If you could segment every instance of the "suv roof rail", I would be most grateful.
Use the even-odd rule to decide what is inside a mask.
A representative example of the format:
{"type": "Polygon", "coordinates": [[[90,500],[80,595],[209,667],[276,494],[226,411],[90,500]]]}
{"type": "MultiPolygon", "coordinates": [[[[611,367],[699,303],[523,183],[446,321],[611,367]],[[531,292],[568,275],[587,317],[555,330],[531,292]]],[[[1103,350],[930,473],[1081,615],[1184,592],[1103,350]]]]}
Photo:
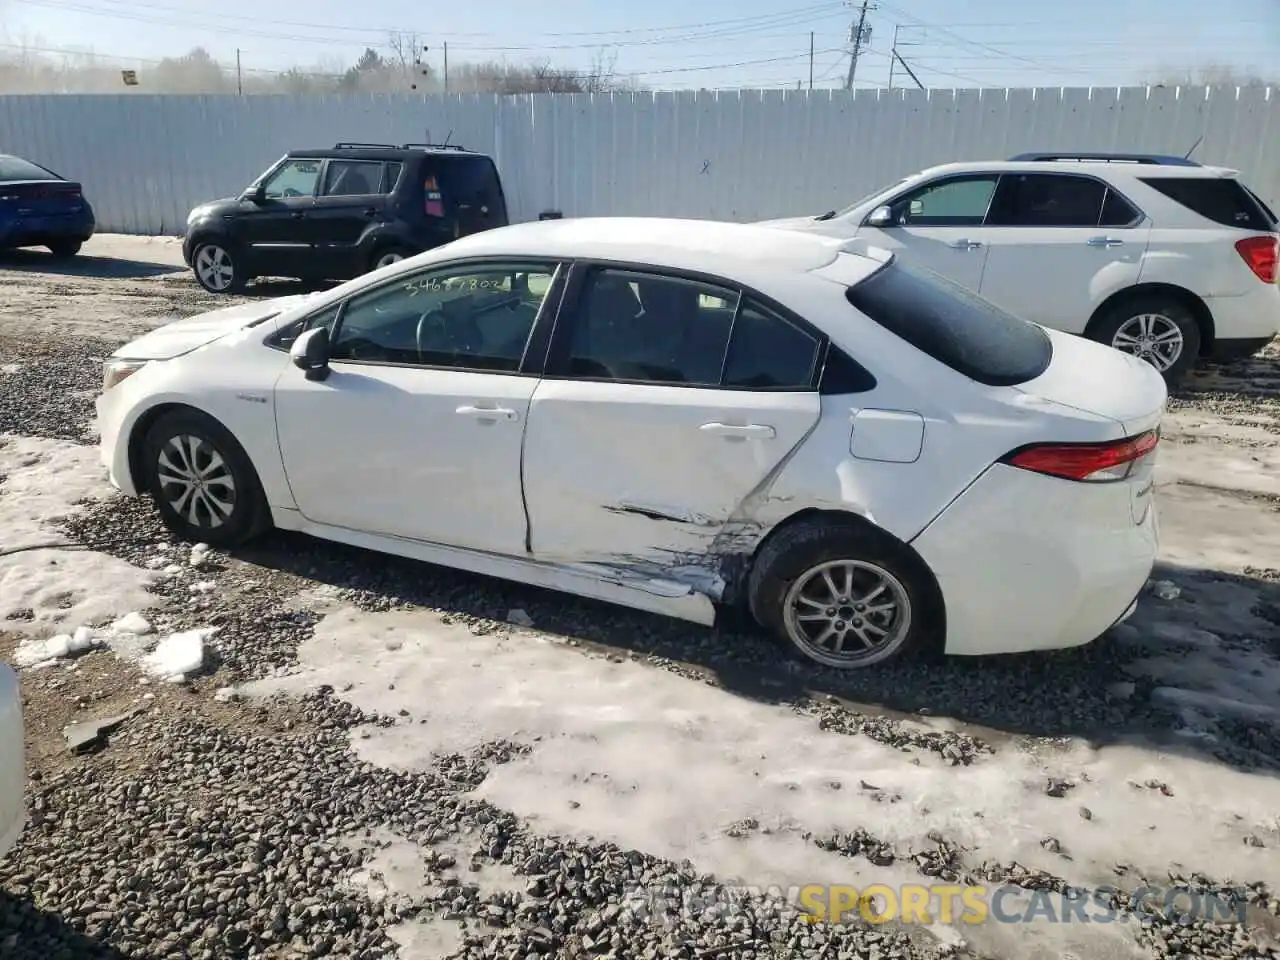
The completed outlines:
{"type": "Polygon", "coordinates": [[[1028,162],[1083,161],[1135,163],[1146,165],[1193,167],[1200,167],[1200,164],[1187,158],[1169,155],[1077,152],[1049,153],[1029,152],[1010,157],[1010,162],[1028,162]]]}
{"type": "Polygon", "coordinates": [[[344,149],[401,149],[392,144],[367,143],[359,142],[337,142],[333,148],[339,150],[344,149]]]}
{"type": "Polygon", "coordinates": [[[467,152],[466,148],[459,144],[452,144],[446,143],[442,144],[430,143],[404,143],[399,149],[447,150],[452,150],[456,151],[467,152]]]}

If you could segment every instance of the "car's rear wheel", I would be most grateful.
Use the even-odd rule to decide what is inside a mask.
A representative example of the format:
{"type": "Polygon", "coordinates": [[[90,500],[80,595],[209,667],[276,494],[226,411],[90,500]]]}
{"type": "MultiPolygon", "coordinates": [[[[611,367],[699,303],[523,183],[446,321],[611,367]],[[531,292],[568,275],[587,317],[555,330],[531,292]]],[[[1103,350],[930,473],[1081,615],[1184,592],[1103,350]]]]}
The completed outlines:
{"type": "Polygon", "coordinates": [[[413,255],[412,251],[400,246],[383,247],[376,250],[371,258],[370,270],[378,270],[399,262],[413,255]]]}
{"type": "Polygon", "coordinates": [[[1200,355],[1201,335],[1194,313],[1176,297],[1160,294],[1146,294],[1126,299],[1111,307],[1096,321],[1088,333],[1093,339],[1144,360],[1152,365],[1170,385],[1177,383],[1191,369],[1200,355]]]}
{"type": "Polygon", "coordinates": [[[194,275],[200,285],[209,292],[222,294],[240,292],[244,288],[247,278],[243,276],[231,251],[221,243],[212,242],[198,244],[192,255],[192,267],[194,275]]]}
{"type": "Polygon", "coordinates": [[[59,241],[48,244],[48,247],[53,257],[59,259],[69,259],[75,257],[80,251],[83,245],[81,241],[75,240],[69,241],[59,241]]]}
{"type": "Polygon", "coordinates": [[[881,532],[855,523],[819,518],[782,529],[764,545],[753,567],[749,585],[749,604],[759,622],[809,660],[837,669],[861,669],[893,659],[939,649],[941,599],[926,567],[909,549],[881,532]]]}
{"type": "Polygon", "coordinates": [[[183,410],[163,415],[149,430],[144,440],[144,461],[147,472],[147,486],[156,502],[165,525],[182,538],[221,547],[232,546],[250,538],[269,526],[269,513],[257,474],[238,442],[220,423],[196,411],[183,410]]]}

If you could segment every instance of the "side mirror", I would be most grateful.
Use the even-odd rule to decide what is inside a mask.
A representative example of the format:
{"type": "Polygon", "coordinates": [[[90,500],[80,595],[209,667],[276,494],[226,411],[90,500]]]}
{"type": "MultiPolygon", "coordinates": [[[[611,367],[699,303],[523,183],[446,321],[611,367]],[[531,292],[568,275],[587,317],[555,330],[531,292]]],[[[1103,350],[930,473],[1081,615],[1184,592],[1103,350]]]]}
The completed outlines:
{"type": "Polygon", "coordinates": [[[867,225],[875,227],[882,227],[891,226],[893,219],[892,209],[887,205],[883,205],[874,209],[867,218],[867,225]]]}
{"type": "Polygon", "coordinates": [[[321,381],[327,378],[330,372],[329,363],[329,333],[326,327],[317,327],[301,334],[294,342],[290,350],[290,357],[294,366],[304,371],[308,380],[321,381]]]}
{"type": "Polygon", "coordinates": [[[264,203],[266,198],[265,189],[265,185],[260,184],[247,190],[242,194],[241,199],[249,201],[258,204],[264,203]]]}

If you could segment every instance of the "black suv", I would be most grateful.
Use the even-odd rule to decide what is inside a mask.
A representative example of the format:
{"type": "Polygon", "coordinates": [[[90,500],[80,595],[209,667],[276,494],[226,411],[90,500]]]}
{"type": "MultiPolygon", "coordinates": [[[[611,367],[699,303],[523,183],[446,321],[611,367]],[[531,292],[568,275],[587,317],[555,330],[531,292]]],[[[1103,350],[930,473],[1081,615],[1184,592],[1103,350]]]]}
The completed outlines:
{"type": "Polygon", "coordinates": [[[206,291],[234,294],[255,276],[290,277],[312,282],[348,279],[463,236],[509,223],[505,200],[497,168],[490,157],[455,146],[428,144],[388,145],[339,142],[333,149],[290,151],[249,186],[240,197],[202,204],[189,213],[183,247],[184,260],[206,291]]]}

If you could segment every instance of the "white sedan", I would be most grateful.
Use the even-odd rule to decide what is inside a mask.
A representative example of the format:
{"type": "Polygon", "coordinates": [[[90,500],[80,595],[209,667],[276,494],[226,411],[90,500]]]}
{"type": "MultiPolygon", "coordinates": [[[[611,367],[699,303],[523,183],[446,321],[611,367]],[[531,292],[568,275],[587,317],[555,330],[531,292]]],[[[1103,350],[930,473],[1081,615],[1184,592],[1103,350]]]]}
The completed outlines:
{"type": "Polygon", "coordinates": [[[17,841],[26,823],[26,816],[23,789],[25,781],[24,733],[20,692],[16,676],[6,664],[0,662],[0,858],[9,851],[17,841]]]}
{"type": "Polygon", "coordinates": [[[1158,549],[1151,472],[1167,388],[1153,368],[1134,357],[1017,319],[931,273],[840,240],[755,226],[680,220],[602,218],[525,224],[476,234],[318,294],[227,308],[162,327],[121,348],[107,363],[99,410],[103,457],[113,483],[128,495],[152,494],[166,523],[182,537],[226,547],[273,527],[710,624],[721,608],[738,604],[812,660],[836,668],[861,667],[911,653],[989,654],[1068,647],[1090,642],[1132,611],[1158,549]]]}

